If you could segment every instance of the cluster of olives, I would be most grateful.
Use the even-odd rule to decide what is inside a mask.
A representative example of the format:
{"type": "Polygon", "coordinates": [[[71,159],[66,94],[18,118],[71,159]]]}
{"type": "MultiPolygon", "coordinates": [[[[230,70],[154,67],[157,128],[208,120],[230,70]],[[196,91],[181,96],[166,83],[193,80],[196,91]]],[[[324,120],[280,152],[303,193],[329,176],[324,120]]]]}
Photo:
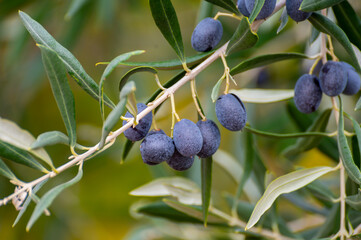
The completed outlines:
{"type": "MultiPolygon", "coordinates": [[[[149,132],[153,120],[151,112],[143,117],[135,127],[127,129],[124,133],[125,137],[133,142],[144,139],[140,145],[140,150],[143,162],[149,165],[155,165],[165,161],[169,166],[175,170],[182,171],[189,169],[193,164],[195,154],[201,158],[207,158],[211,156],[218,150],[220,143],[220,131],[216,124],[211,120],[199,120],[196,124],[187,119],[182,119],[174,125],[173,134],[173,139],[166,135],[164,131],[160,129],[154,129],[149,132]]],[[[236,131],[240,130],[245,126],[247,119],[246,110],[242,102],[236,95],[231,94],[227,94],[219,97],[216,102],[216,115],[220,123],[226,128],[232,131],[236,131]]],[[[142,103],[137,103],[138,114],[144,110],[147,106],[142,103]]],[[[128,111],[125,116],[129,118],[133,116],[128,111]]],[[[127,121],[123,121],[123,125],[127,124],[127,121]]]]}
{"type": "MultiPolygon", "coordinates": [[[[311,13],[299,10],[302,0],[286,0],[286,7],[287,13],[294,21],[298,22],[306,20],[311,14],[311,13]]],[[[276,0],[265,0],[264,4],[257,17],[256,18],[257,20],[262,19],[264,19],[270,16],[273,12],[275,8],[276,4],[276,0]]],[[[253,10],[255,4],[255,0],[238,0],[237,5],[237,6],[239,10],[244,16],[249,17],[251,13],[253,10]]]]}
{"type": "MultiPolygon", "coordinates": [[[[192,47],[197,51],[202,52],[206,52],[211,50],[215,48],[221,40],[223,32],[223,28],[221,22],[213,18],[208,17],[199,22],[193,32],[191,40],[192,47]]],[[[299,10],[302,0],[286,0],[286,7],[287,13],[294,21],[298,22],[306,20],[311,14],[310,12],[306,12],[299,10]]],[[[261,19],[265,19],[270,16],[273,12],[275,8],[277,0],[265,0],[264,4],[256,18],[257,20],[261,19]]],[[[249,17],[253,9],[255,4],[255,0],[238,0],[237,5],[238,9],[244,16],[249,17]]]]}
{"type": "Polygon", "coordinates": [[[322,97],[322,93],[332,97],[340,95],[342,93],[348,95],[354,95],[360,90],[361,80],[355,69],[349,64],[344,62],[328,61],[322,67],[318,78],[314,75],[306,74],[302,75],[297,81],[295,87],[294,101],[298,110],[304,113],[312,113],[319,107],[322,97]]]}

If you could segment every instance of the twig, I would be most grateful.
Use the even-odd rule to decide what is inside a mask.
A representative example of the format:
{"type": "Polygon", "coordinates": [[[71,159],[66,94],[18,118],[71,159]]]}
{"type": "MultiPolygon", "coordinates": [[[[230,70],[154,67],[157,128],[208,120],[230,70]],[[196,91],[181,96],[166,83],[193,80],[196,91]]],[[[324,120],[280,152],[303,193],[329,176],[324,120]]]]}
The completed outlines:
{"type": "MultiPolygon", "coordinates": [[[[165,90],[163,94],[149,106],[136,116],[136,118],[138,121],[152,111],[167,99],[182,86],[188,82],[193,79],[201,72],[220,57],[226,50],[229,42],[227,42],[210,56],[171,87],[165,90]]],[[[55,170],[37,179],[23,185],[21,189],[5,198],[0,201],[0,206],[5,205],[14,198],[20,194],[24,192],[28,191],[41,182],[47,179],[51,178],[84,160],[90,156],[98,151],[99,142],[87,151],[74,157],[72,160],[57,168],[55,174],[55,170]]],[[[116,139],[120,135],[128,128],[132,127],[134,118],[126,124],[120,128],[115,131],[110,135],[106,138],[105,143],[106,144],[116,139]]]]}

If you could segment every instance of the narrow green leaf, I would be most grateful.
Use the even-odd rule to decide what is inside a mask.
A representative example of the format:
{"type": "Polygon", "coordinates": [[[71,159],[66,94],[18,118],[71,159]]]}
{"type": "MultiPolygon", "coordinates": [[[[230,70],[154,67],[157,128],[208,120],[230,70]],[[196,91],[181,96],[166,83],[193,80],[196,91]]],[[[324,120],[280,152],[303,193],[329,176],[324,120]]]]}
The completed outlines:
{"type": "Polygon", "coordinates": [[[10,144],[0,140],[0,156],[6,158],[10,160],[27,166],[38,170],[47,173],[48,171],[39,163],[28,152],[22,149],[10,144]]]}
{"type": "MultiPolygon", "coordinates": [[[[202,220],[199,216],[201,217],[202,211],[201,206],[195,206],[183,205],[179,203],[167,200],[165,202],[161,201],[150,203],[145,203],[143,202],[134,204],[131,210],[137,214],[141,214],[152,217],[159,217],[167,219],[174,222],[180,222],[196,224],[202,224],[202,220]]],[[[214,214],[210,213],[209,225],[225,227],[227,226],[226,222],[219,217],[214,214]]]]}
{"type": "Polygon", "coordinates": [[[218,98],[220,87],[222,83],[224,78],[220,78],[214,86],[212,90],[211,96],[212,102],[216,102],[216,101],[218,98]]]}
{"type": "MultiPolygon", "coordinates": [[[[69,137],[67,136],[63,133],[59,131],[48,131],[50,132],[46,132],[39,135],[35,141],[31,144],[30,148],[32,149],[36,149],[41,148],[47,146],[59,144],[63,144],[69,146],[70,144],[69,137]]],[[[75,148],[81,150],[86,150],[86,147],[83,146],[79,144],[77,144],[76,143],[75,148]]]]}
{"type": "Polygon", "coordinates": [[[152,67],[144,66],[139,66],[141,67],[137,67],[130,70],[125,74],[122,77],[119,84],[119,91],[121,91],[123,87],[131,76],[136,73],[141,72],[149,72],[153,74],[157,74],[158,73],[156,69],[152,67]]]}
{"type": "Polygon", "coordinates": [[[238,15],[239,13],[239,11],[237,7],[232,0],[204,0],[206,1],[218,6],[219,6],[229,11],[238,15]]]}
{"type": "Polygon", "coordinates": [[[238,96],[243,102],[250,103],[271,103],[283,101],[293,98],[294,94],[294,90],[288,89],[252,89],[243,88],[239,90],[231,90],[230,93],[232,93],[238,96]]]}
{"type": "Polygon", "coordinates": [[[339,26],[341,27],[348,37],[352,43],[358,47],[360,50],[361,48],[361,31],[360,33],[361,25],[361,19],[357,14],[353,8],[348,1],[343,1],[338,4],[333,6],[332,8],[336,18],[339,26]]]}
{"type": "MultiPolygon", "coordinates": [[[[316,13],[312,13],[312,14],[308,19],[316,29],[329,35],[333,37],[343,46],[346,51],[350,56],[355,63],[359,62],[358,61],[357,57],[347,36],[343,30],[333,22],[326,17],[320,14],[316,13]]],[[[356,69],[361,73],[361,69],[359,64],[357,64],[356,69]]]]}
{"type": "Polygon", "coordinates": [[[101,139],[99,145],[99,149],[103,148],[106,138],[111,131],[119,120],[126,107],[127,99],[128,94],[135,91],[135,83],[132,81],[127,83],[121,91],[119,101],[115,108],[110,112],[105,121],[102,128],[102,134],[101,139]]]}
{"type": "Polygon", "coordinates": [[[41,50],[42,55],[42,59],[50,82],[54,97],[56,101],[68,134],[70,141],[70,146],[74,147],[76,143],[76,133],[75,110],[75,106],[74,97],[69,85],[64,66],[62,62],[54,51],[42,45],[38,45],[41,50]]]}
{"type": "Polygon", "coordinates": [[[21,128],[15,123],[11,121],[6,119],[0,118],[0,140],[1,140],[22,149],[29,152],[35,156],[39,158],[50,166],[50,167],[55,168],[50,157],[46,151],[44,150],[46,149],[40,148],[35,150],[31,149],[31,146],[35,139],[29,132],[21,128]]]}
{"type": "Polygon", "coordinates": [[[67,12],[65,16],[65,19],[68,20],[72,18],[88,1],[89,0],[72,0],[72,1],[67,12]]]}
{"type": "Polygon", "coordinates": [[[228,55],[233,52],[235,52],[253,47],[257,42],[258,40],[258,35],[251,30],[250,25],[248,18],[243,18],[237,28],[230,40],[228,46],[227,45],[226,55],[228,55]]]}
{"type": "MultiPolygon", "coordinates": [[[[59,59],[63,62],[65,67],[67,71],[74,79],[80,87],[88,93],[92,97],[99,101],[100,99],[99,92],[99,88],[95,81],[86,73],[84,69],[80,63],[72,54],[72,53],[65,48],[56,41],[41,25],[24,12],[20,11],[19,12],[20,17],[24,25],[31,35],[37,44],[43,45],[50,49],[51,49],[59,55],[59,59]]],[[[108,106],[112,108],[115,106],[109,98],[105,96],[105,101],[108,106]]]]}
{"type": "Polygon", "coordinates": [[[277,30],[277,34],[278,34],[284,29],[288,22],[289,17],[288,16],[286,8],[284,8],[282,14],[280,18],[280,25],[277,30]]]}
{"type": "Polygon", "coordinates": [[[165,203],[161,201],[157,202],[149,203],[138,203],[130,210],[132,210],[139,214],[139,213],[148,216],[155,217],[159,217],[163,218],[176,222],[196,223],[201,224],[202,220],[196,218],[188,215],[173,208],[169,206],[165,203]]]}
{"type": "Polygon", "coordinates": [[[254,3],[254,7],[249,17],[249,22],[252,23],[256,18],[260,12],[265,2],[265,0],[255,0],[254,3]]]}
{"type": "Polygon", "coordinates": [[[327,173],[334,171],[338,169],[337,167],[333,168],[329,167],[316,167],[314,168],[298,170],[282,176],[276,179],[270,183],[265,192],[261,198],[257,203],[247,224],[245,230],[249,229],[255,225],[259,220],[262,215],[271,207],[276,198],[282,194],[292,192],[297,190],[305,186],[320,177],[327,173]]]}
{"type": "Polygon", "coordinates": [[[122,54],[113,59],[107,66],[104,71],[101,77],[99,84],[100,105],[100,110],[103,121],[104,121],[104,83],[106,79],[113,71],[119,64],[120,62],[128,60],[131,56],[138,55],[139,55],[145,52],[144,50],[137,50],[135,51],[134,51],[122,54]]]}
{"type": "MultiPolygon", "coordinates": [[[[174,59],[165,61],[143,62],[131,62],[127,61],[119,62],[118,65],[121,65],[135,67],[140,67],[144,66],[156,68],[158,70],[168,70],[183,69],[183,67],[182,62],[178,59],[174,59]]],[[[187,65],[192,65],[197,64],[201,62],[206,58],[212,54],[213,54],[215,50],[212,51],[198,54],[190,57],[186,57],[186,61],[187,65]]],[[[96,63],[99,64],[109,64],[109,62],[99,62],[101,63],[96,63]]]]}
{"type": "MultiPolygon", "coordinates": [[[[25,212],[31,201],[31,197],[28,195],[22,206],[22,207],[17,216],[17,217],[14,222],[12,226],[13,227],[17,224],[25,212]]],[[[41,182],[36,185],[35,186],[32,190],[32,194],[35,195],[48,180],[47,178],[46,180],[45,180],[41,182]]]]}
{"type": "Polygon", "coordinates": [[[36,141],[33,142],[31,146],[32,149],[35,149],[46,146],[60,144],[69,145],[69,137],[64,134],[64,133],[57,131],[49,131],[51,132],[46,132],[41,134],[37,137],[36,141]]]}
{"type": "Polygon", "coordinates": [[[332,6],[340,3],[345,0],[303,0],[301,6],[300,5],[300,10],[308,12],[311,12],[320,10],[331,7],[332,6]]]}
{"type": "Polygon", "coordinates": [[[210,158],[201,159],[201,175],[202,195],[202,208],[204,225],[207,226],[208,214],[211,198],[212,177],[212,167],[213,161],[212,157],[208,157],[210,158]]]}
{"type": "Polygon", "coordinates": [[[149,2],[153,18],[157,26],[163,35],[164,37],[175,51],[181,61],[185,63],[184,49],[183,45],[181,32],[179,24],[175,10],[170,0],[149,0],[149,2]]]}
{"type": "Polygon", "coordinates": [[[124,144],[123,147],[122,151],[121,160],[120,162],[123,163],[127,157],[134,144],[133,142],[127,139],[124,144]]]}
{"type": "MultiPolygon", "coordinates": [[[[316,136],[312,137],[304,138],[299,138],[295,144],[285,149],[282,154],[287,157],[298,155],[298,154],[311,149],[317,146],[320,142],[322,138],[322,136],[316,136]]],[[[316,118],[312,124],[307,130],[306,132],[321,132],[321,133],[325,131],[331,114],[332,113],[332,109],[326,109],[325,111],[316,118]]]]}
{"type": "Polygon", "coordinates": [[[99,145],[99,149],[103,148],[106,138],[118,121],[119,121],[122,114],[124,112],[127,100],[126,98],[122,99],[121,99],[114,109],[111,111],[104,122],[102,130],[102,134],[101,139],[99,145]]]}
{"type": "Polygon", "coordinates": [[[349,196],[346,197],[346,203],[354,209],[358,211],[361,211],[361,193],[359,192],[358,194],[349,196]]]}
{"type": "MultiPolygon", "coordinates": [[[[202,221],[203,220],[203,216],[202,209],[196,206],[187,205],[174,201],[166,199],[162,200],[169,206],[187,215],[195,218],[202,221]]],[[[225,220],[224,220],[216,215],[214,214],[210,211],[210,213],[208,217],[208,222],[211,223],[225,223],[225,220]]]]}
{"type": "Polygon", "coordinates": [[[244,128],[246,131],[260,136],[272,138],[300,138],[309,137],[307,138],[314,137],[329,137],[329,135],[327,133],[323,132],[310,132],[290,133],[278,133],[268,132],[256,129],[246,125],[244,128]]]}
{"type": "Polygon", "coordinates": [[[59,185],[53,188],[46,193],[44,195],[37,204],[28,223],[25,230],[29,231],[32,226],[41,215],[45,209],[47,209],[51,204],[56,197],[65,189],[73,185],[79,181],[82,177],[83,173],[83,171],[81,167],[79,167],[79,170],[77,174],[74,178],[67,182],[59,185]]]}
{"type": "Polygon", "coordinates": [[[348,175],[351,179],[353,181],[359,185],[361,185],[361,174],[360,170],[356,165],[352,157],[351,151],[348,144],[347,139],[344,133],[344,124],[343,109],[343,105],[342,100],[339,96],[340,104],[340,113],[338,125],[338,130],[337,139],[339,152],[344,166],[348,175]]]}
{"type": "Polygon", "coordinates": [[[8,167],[2,159],[0,157],[0,175],[1,175],[11,180],[15,180],[17,179],[15,175],[13,173],[8,167]]]}
{"type": "Polygon", "coordinates": [[[274,63],[285,60],[298,59],[305,59],[309,58],[308,56],[300,53],[278,53],[276,54],[271,54],[263,55],[252,58],[245,60],[236,66],[231,69],[230,73],[231,75],[235,75],[246,71],[255,68],[274,63]]]}
{"type": "Polygon", "coordinates": [[[170,196],[175,198],[181,203],[188,205],[201,205],[202,203],[200,190],[198,186],[192,181],[188,179],[181,177],[167,177],[163,178],[159,178],[148,183],[131,191],[129,194],[133,196],[161,197],[170,196]]]}
{"type": "Polygon", "coordinates": [[[319,37],[320,33],[320,31],[319,31],[314,27],[312,25],[311,31],[311,35],[309,41],[310,45],[311,44],[319,37]]]}
{"type": "Polygon", "coordinates": [[[251,133],[247,132],[245,136],[246,141],[245,156],[244,164],[245,164],[243,173],[238,185],[236,193],[234,197],[234,203],[232,209],[234,211],[236,211],[237,206],[237,202],[240,197],[246,183],[250,177],[252,172],[254,159],[254,158],[253,137],[251,133]]]}

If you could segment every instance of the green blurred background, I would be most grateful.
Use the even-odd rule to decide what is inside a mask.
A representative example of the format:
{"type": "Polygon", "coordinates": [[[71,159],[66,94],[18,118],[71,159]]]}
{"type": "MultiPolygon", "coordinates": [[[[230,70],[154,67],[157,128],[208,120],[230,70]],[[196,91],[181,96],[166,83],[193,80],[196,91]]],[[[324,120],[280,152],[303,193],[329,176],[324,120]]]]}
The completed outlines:
{"type": "MultiPolygon", "coordinates": [[[[35,136],[47,131],[57,130],[66,132],[59,113],[43,68],[39,50],[21,23],[17,11],[22,10],[38,21],[64,46],[76,56],[90,76],[98,82],[105,65],[95,66],[96,62],[109,61],[122,53],[139,49],[146,50],[145,54],[130,59],[136,61],[157,61],[177,58],[174,53],[155,25],[151,15],[147,0],[84,0],[78,11],[72,15],[68,13],[72,1],[49,0],[0,0],[0,117],[12,120],[35,136]]],[[[181,175],[200,183],[200,165],[197,161],[190,170],[180,174],[171,170],[166,166],[149,167],[141,162],[138,142],[124,164],[120,164],[121,147],[125,139],[122,135],[113,147],[85,164],[83,178],[80,183],[63,192],[50,207],[51,217],[41,217],[28,234],[24,229],[32,211],[28,211],[16,227],[10,227],[18,214],[11,204],[0,208],[0,239],[162,239],[159,227],[167,222],[131,216],[130,211],[131,205],[140,199],[127,194],[133,189],[157,177],[181,175]],[[153,231],[142,235],[135,235],[150,226],[153,231]]],[[[256,48],[232,55],[228,59],[229,65],[233,66],[248,57],[262,54],[291,51],[298,52],[310,51],[308,41],[311,29],[309,22],[297,24],[290,21],[285,30],[276,36],[279,14],[263,24],[259,32],[260,40],[256,48]]],[[[231,87],[292,88],[300,75],[307,71],[311,63],[296,61],[286,61],[235,76],[238,86],[231,87]]],[[[100,137],[102,125],[98,103],[84,92],[69,78],[75,96],[77,129],[79,143],[90,146],[96,144],[100,137]]],[[[287,114],[284,102],[264,105],[246,105],[252,127],[274,132],[290,132],[298,130],[287,114]]],[[[191,47],[190,38],[199,16],[200,0],[172,0],[177,13],[182,32],[186,55],[191,56],[197,54],[191,47]]],[[[280,156],[280,152],[295,141],[291,140],[275,141],[271,139],[257,138],[260,153],[269,169],[278,176],[290,169],[288,161],[280,156]]],[[[214,106],[210,98],[212,87],[223,73],[222,63],[218,61],[197,77],[198,93],[208,118],[215,120],[214,106]]],[[[222,196],[223,192],[234,193],[236,185],[224,171],[215,164],[212,196],[215,204],[222,208],[228,208],[222,196]]],[[[196,121],[197,117],[188,84],[175,94],[179,116],[196,121]]],[[[151,74],[141,73],[131,77],[137,84],[136,96],[139,102],[144,102],[158,88],[151,74]]],[[[221,148],[242,162],[242,134],[226,132],[223,128],[221,148]]],[[[297,158],[297,165],[319,165],[330,164],[330,160],[315,149],[297,158]]],[[[106,83],[106,92],[112,99],[116,100],[119,79],[129,68],[122,67],[116,69],[106,83]]],[[[57,167],[64,164],[70,154],[69,149],[63,146],[52,146],[47,149],[57,167]]],[[[40,175],[36,171],[5,161],[21,180],[30,181],[40,175]]],[[[170,105],[166,102],[157,115],[157,124],[170,134],[170,105]]],[[[234,20],[221,18],[224,29],[223,43],[228,40],[238,23],[234,20]]],[[[76,173],[74,168],[47,183],[48,187],[40,191],[39,195],[51,187],[73,177],[76,173]]],[[[0,178],[0,199],[11,194],[15,188],[5,179],[0,178]]],[[[160,73],[161,82],[168,80],[179,71],[165,71],[160,73]]],[[[341,59],[348,60],[344,52],[336,44],[336,50],[341,59]]],[[[351,110],[356,97],[348,97],[345,101],[351,110]]],[[[179,236],[188,231],[186,226],[180,229],[173,225],[167,225],[181,232],[179,236]]],[[[355,0],[350,2],[360,12],[361,4],[355,0]]],[[[191,239],[208,238],[194,233],[191,239]]],[[[324,101],[321,108],[329,107],[329,101],[324,101]]],[[[221,9],[214,7],[212,15],[221,9]]]]}

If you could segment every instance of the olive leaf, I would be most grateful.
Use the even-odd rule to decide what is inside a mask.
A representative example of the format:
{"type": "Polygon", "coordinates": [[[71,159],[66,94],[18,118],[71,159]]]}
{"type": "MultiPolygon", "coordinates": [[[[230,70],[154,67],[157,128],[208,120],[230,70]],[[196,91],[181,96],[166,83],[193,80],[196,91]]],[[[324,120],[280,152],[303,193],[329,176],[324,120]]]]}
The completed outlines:
{"type": "Polygon", "coordinates": [[[251,103],[271,103],[275,102],[284,101],[293,98],[294,94],[294,90],[282,89],[251,89],[243,88],[239,90],[231,90],[230,93],[237,95],[241,100],[242,98],[242,102],[251,103]]]}
{"type": "Polygon", "coordinates": [[[305,186],[320,177],[330,172],[334,171],[338,169],[338,167],[330,168],[332,167],[316,167],[314,168],[298,170],[282,176],[276,179],[269,184],[265,192],[261,198],[257,203],[247,224],[245,228],[246,230],[251,228],[258,222],[261,217],[272,205],[275,200],[282,194],[292,192],[297,190],[305,186]]]}
{"type": "Polygon", "coordinates": [[[17,179],[13,172],[12,172],[2,159],[0,157],[0,175],[1,175],[11,180],[15,180],[17,179]]]}
{"type": "Polygon", "coordinates": [[[265,0],[255,0],[254,2],[254,6],[252,11],[249,17],[249,22],[252,23],[256,18],[260,12],[265,3],[265,0]]]}
{"type": "Polygon", "coordinates": [[[211,197],[212,177],[212,169],[213,161],[212,157],[208,157],[210,158],[201,158],[201,176],[202,196],[202,209],[204,225],[207,226],[208,216],[210,203],[211,201],[211,197]]]}
{"type": "Polygon", "coordinates": [[[74,97],[68,82],[65,69],[63,62],[59,58],[57,54],[52,50],[42,45],[37,45],[41,50],[42,55],[42,59],[47,73],[56,102],[61,114],[64,123],[70,140],[70,147],[74,147],[76,143],[76,133],[75,110],[75,104],[74,97]]]}
{"type": "Polygon", "coordinates": [[[251,30],[250,25],[250,24],[247,18],[243,18],[239,24],[236,30],[230,40],[226,50],[226,55],[228,55],[233,52],[235,52],[253,47],[257,42],[258,40],[258,35],[251,30]]]}
{"type": "Polygon", "coordinates": [[[32,168],[47,173],[49,172],[39,163],[36,160],[31,154],[24,150],[6,142],[0,140],[0,156],[20,164],[22,164],[32,168]]]}
{"type": "Polygon", "coordinates": [[[55,168],[50,157],[43,147],[35,150],[30,148],[32,144],[35,140],[35,138],[27,131],[21,128],[15,123],[11,121],[6,119],[0,118],[0,140],[1,140],[22,149],[29,152],[30,153],[39,158],[46,163],[52,168],[55,168]]]}
{"type": "Polygon", "coordinates": [[[172,4],[170,0],[149,0],[149,2],[153,18],[157,26],[163,35],[164,37],[175,51],[181,61],[181,62],[185,62],[184,50],[181,32],[179,24],[176,13],[172,4]]]}
{"type": "Polygon", "coordinates": [[[103,121],[104,121],[104,83],[106,79],[113,71],[119,64],[120,62],[128,60],[131,56],[138,55],[139,55],[145,52],[144,50],[137,50],[135,51],[134,51],[122,54],[113,59],[107,66],[104,71],[100,79],[99,85],[100,105],[100,110],[103,121]]]}
{"type": "Polygon", "coordinates": [[[351,5],[348,1],[343,1],[338,4],[334,5],[332,8],[334,13],[337,20],[338,25],[341,27],[348,37],[352,43],[358,47],[358,49],[361,49],[361,31],[360,33],[361,25],[361,19],[357,14],[351,5]]]}
{"type": "MultiPolygon", "coordinates": [[[[70,51],[65,48],[54,39],[41,25],[24,12],[20,11],[19,12],[20,17],[24,25],[36,43],[44,46],[51,49],[58,54],[59,58],[64,64],[67,71],[81,88],[94,98],[99,101],[100,99],[99,92],[99,88],[95,81],[88,75],[78,60],[74,56],[70,51]]],[[[105,95],[105,102],[108,106],[112,108],[116,105],[105,95]]]]}
{"type": "Polygon", "coordinates": [[[48,208],[56,197],[65,189],[73,185],[78,182],[82,178],[83,174],[82,165],[81,165],[77,174],[74,178],[68,181],[53,188],[43,195],[40,200],[37,204],[27,224],[26,229],[28,232],[30,229],[36,221],[41,215],[44,211],[44,210],[48,208]]]}
{"type": "Polygon", "coordinates": [[[320,10],[331,7],[332,6],[342,2],[343,0],[303,0],[301,6],[300,5],[300,10],[308,12],[311,12],[320,10]]]}
{"type": "Polygon", "coordinates": [[[239,14],[238,8],[237,7],[232,0],[204,0],[206,1],[218,6],[219,6],[227,10],[236,14],[239,14]]]}

